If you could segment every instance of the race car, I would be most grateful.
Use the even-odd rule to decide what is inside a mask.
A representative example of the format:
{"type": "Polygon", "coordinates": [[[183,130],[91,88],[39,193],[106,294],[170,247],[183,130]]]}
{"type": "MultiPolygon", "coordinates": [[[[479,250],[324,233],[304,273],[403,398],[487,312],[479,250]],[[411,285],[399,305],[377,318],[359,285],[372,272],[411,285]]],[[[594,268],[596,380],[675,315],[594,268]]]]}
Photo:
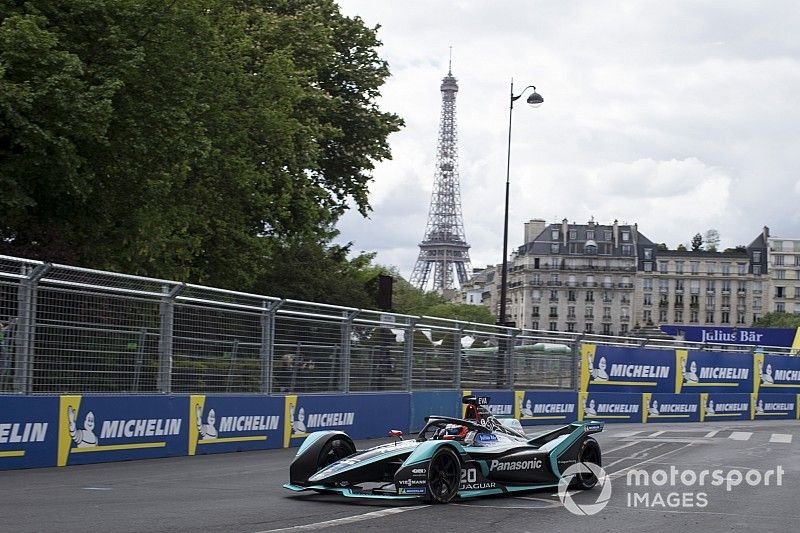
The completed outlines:
{"type": "MultiPolygon", "coordinates": [[[[342,431],[321,431],[310,434],[300,447],[290,467],[290,481],[283,487],[295,491],[309,490],[360,498],[419,499],[433,503],[447,503],[458,497],[462,498],[557,487],[565,470],[576,463],[601,465],[601,449],[591,434],[603,431],[604,423],[600,421],[577,422],[530,437],[526,436],[518,420],[495,418],[487,408],[489,397],[464,396],[463,401],[466,406],[465,418],[429,415],[423,428],[414,440],[404,440],[400,431],[390,431],[395,441],[358,452],[352,440],[342,431]]],[[[570,479],[571,488],[588,490],[595,486],[597,478],[587,467],[570,479]]]]}

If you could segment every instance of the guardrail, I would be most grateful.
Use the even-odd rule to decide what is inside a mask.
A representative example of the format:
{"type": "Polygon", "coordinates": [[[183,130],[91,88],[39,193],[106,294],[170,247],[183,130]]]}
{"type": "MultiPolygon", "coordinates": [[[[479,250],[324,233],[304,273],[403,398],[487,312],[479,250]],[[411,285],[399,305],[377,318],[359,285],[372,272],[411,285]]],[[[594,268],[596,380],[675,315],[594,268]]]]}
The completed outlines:
{"type": "MultiPolygon", "coordinates": [[[[577,390],[580,346],[587,342],[602,345],[703,349],[708,346],[659,338],[624,337],[516,329],[422,316],[410,316],[293,300],[10,257],[0,255],[0,393],[35,394],[90,393],[98,394],[239,393],[274,394],[376,392],[473,388],[577,390]]],[[[719,349],[751,353],[749,347],[715,345],[719,349]]],[[[785,349],[765,347],[767,352],[785,353],[785,349]]]]}

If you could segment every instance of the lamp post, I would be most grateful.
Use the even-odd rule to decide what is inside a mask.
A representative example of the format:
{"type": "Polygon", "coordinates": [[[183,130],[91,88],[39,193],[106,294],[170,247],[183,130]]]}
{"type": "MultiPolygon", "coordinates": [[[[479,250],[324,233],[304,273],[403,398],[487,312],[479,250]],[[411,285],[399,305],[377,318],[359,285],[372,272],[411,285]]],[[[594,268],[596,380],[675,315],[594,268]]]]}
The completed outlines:
{"type": "MultiPolygon", "coordinates": [[[[512,78],[510,86],[509,113],[508,132],[507,159],[507,169],[505,189],[504,227],[503,238],[503,256],[501,276],[499,321],[499,325],[503,326],[507,325],[506,314],[507,286],[508,254],[508,224],[509,202],[510,176],[511,141],[512,127],[512,119],[514,102],[523,96],[528,89],[533,89],[533,91],[527,99],[527,103],[533,107],[537,107],[542,104],[544,100],[541,95],[536,92],[536,87],[532,85],[525,87],[518,95],[514,95],[514,84],[512,78]]],[[[508,353],[503,359],[503,364],[498,365],[498,384],[499,386],[506,367],[504,358],[508,358],[508,353]]],[[[498,357],[498,363],[502,358],[498,357]]]]}

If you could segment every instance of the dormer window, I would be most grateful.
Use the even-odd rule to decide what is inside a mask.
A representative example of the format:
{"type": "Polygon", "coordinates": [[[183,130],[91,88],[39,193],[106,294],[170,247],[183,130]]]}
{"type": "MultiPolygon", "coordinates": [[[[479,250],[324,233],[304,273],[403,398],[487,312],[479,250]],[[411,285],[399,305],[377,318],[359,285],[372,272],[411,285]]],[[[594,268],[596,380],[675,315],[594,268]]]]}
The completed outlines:
{"type": "Polygon", "coordinates": [[[590,255],[596,255],[597,253],[597,243],[593,240],[588,240],[585,245],[584,252],[585,250],[585,254],[590,255]]]}

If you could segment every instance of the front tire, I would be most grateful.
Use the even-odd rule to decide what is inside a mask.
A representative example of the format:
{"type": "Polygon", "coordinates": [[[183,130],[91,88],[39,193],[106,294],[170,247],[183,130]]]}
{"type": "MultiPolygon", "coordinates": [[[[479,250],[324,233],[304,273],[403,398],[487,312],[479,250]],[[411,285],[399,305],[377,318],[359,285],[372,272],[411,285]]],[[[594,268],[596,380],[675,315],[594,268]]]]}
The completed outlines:
{"type": "Polygon", "coordinates": [[[337,435],[329,440],[321,449],[318,457],[317,466],[318,471],[338,461],[355,453],[356,449],[351,439],[342,435],[337,435]]]}
{"type": "MultiPolygon", "coordinates": [[[[602,460],[600,447],[596,440],[588,436],[584,441],[578,453],[578,463],[592,463],[601,467],[602,460]]],[[[594,473],[589,472],[576,474],[571,484],[572,487],[581,490],[590,490],[597,484],[598,480],[594,473]]]]}
{"type": "Polygon", "coordinates": [[[448,503],[457,495],[460,483],[461,465],[461,461],[459,455],[449,446],[441,446],[433,455],[430,461],[428,469],[427,490],[425,500],[432,503],[448,503]]]}

